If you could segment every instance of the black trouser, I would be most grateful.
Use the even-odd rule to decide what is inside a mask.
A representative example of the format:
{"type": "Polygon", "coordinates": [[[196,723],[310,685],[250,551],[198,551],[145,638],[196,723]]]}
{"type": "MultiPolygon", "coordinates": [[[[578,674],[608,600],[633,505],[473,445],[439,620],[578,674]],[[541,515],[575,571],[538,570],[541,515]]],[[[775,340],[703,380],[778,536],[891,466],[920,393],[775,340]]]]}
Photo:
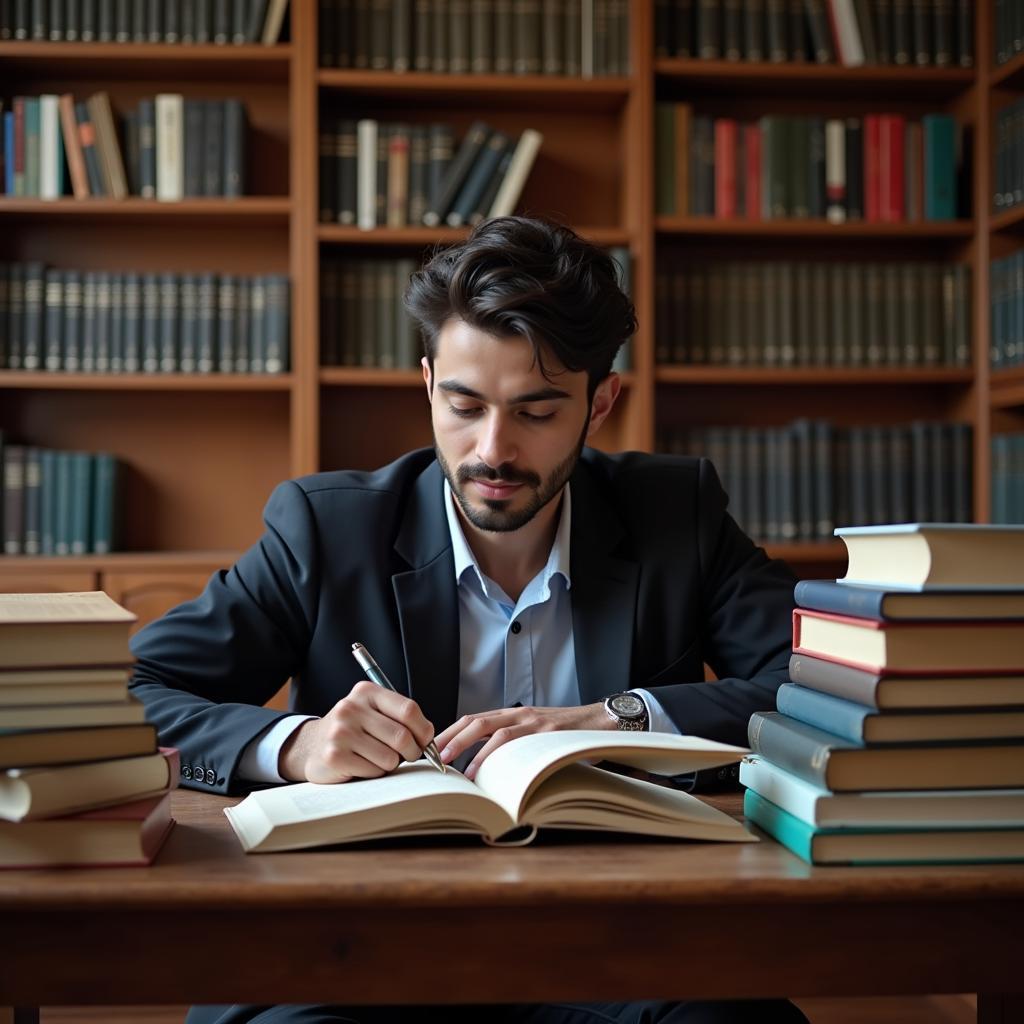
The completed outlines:
{"type": "Polygon", "coordinates": [[[733,1000],[724,1001],[518,1004],[514,1005],[353,1007],[323,1005],[235,1006],[199,1006],[191,1008],[185,1024],[406,1024],[572,1024],[808,1024],[807,1019],[797,1007],[785,1000],[733,1000]]]}

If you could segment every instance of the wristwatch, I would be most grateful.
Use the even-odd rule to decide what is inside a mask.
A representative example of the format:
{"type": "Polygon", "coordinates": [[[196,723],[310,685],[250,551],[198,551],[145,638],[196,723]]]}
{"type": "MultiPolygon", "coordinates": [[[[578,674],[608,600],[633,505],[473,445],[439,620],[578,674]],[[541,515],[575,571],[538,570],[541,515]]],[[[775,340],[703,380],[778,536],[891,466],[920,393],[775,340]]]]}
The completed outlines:
{"type": "Polygon", "coordinates": [[[633,731],[646,731],[649,725],[647,708],[645,702],[636,694],[629,692],[622,692],[607,697],[604,702],[604,708],[609,717],[616,722],[618,730],[633,731]]]}

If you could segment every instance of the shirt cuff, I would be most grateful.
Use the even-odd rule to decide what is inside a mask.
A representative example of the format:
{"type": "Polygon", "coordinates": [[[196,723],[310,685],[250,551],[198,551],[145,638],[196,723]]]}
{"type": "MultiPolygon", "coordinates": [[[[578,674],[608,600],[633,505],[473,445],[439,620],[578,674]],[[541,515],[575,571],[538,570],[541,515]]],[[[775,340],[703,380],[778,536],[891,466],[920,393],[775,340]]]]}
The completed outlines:
{"type": "Polygon", "coordinates": [[[681,731],[665,711],[658,700],[648,691],[644,689],[633,689],[628,692],[636,694],[644,701],[648,712],[648,731],[681,735],[681,731]]]}
{"type": "Polygon", "coordinates": [[[288,782],[278,773],[278,764],[281,749],[287,740],[302,723],[317,716],[290,715],[277,721],[249,743],[243,752],[238,764],[237,772],[239,776],[249,782],[271,783],[284,783],[288,782]]]}

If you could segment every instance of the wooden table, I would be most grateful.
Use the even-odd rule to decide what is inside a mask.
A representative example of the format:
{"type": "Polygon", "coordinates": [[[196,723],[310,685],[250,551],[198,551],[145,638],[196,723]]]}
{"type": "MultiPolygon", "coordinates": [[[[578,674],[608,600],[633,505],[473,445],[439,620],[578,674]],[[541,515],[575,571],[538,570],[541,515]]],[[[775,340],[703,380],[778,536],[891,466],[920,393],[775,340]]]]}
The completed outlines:
{"type": "MultiPolygon", "coordinates": [[[[243,854],[220,809],[234,800],[183,791],[173,797],[177,826],[152,869],[0,872],[0,1006],[148,1004],[198,1002],[464,1002],[634,998],[900,995],[979,992],[979,1020],[1009,1024],[1024,1022],[1024,868],[1017,866],[898,868],[811,868],[765,837],[757,846],[562,837],[525,848],[499,849],[463,842],[257,855],[243,854]]],[[[738,796],[711,801],[739,816],[738,796]]]]}

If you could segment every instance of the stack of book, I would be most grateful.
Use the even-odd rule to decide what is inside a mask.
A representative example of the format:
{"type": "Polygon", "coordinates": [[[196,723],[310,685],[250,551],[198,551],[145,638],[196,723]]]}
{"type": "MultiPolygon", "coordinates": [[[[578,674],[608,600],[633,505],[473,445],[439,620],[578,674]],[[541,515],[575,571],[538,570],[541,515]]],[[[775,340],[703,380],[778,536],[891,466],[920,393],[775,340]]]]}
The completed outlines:
{"type": "Polygon", "coordinates": [[[749,724],[750,755],[740,768],[746,817],[810,863],[922,863],[1024,860],[1024,573],[1024,526],[984,526],[961,524],[906,524],[899,526],[836,529],[849,549],[848,574],[840,581],[804,581],[797,585],[791,679],[778,690],[777,712],[754,713],[749,724]]]}
{"type": "Polygon", "coordinates": [[[173,0],[167,3],[119,0],[93,0],[80,4],[73,2],[29,3],[0,3],[0,40],[25,40],[59,42],[198,44],[276,44],[280,37],[288,0],[186,0],[173,0]]]}
{"type": "Polygon", "coordinates": [[[187,197],[238,197],[246,192],[245,110],[241,100],[185,98],[180,94],[163,94],[140,100],[136,109],[125,112],[122,132],[107,92],[99,92],[77,103],[72,94],[13,97],[11,109],[3,113],[3,188],[6,195],[57,200],[69,192],[76,198],[101,197],[122,199],[132,195],[174,202],[187,197]]]}
{"type": "Polygon", "coordinates": [[[369,229],[384,226],[394,228],[422,224],[430,227],[475,225],[484,219],[513,214],[544,138],[535,129],[526,129],[515,138],[482,122],[471,123],[456,150],[452,126],[441,124],[419,125],[383,123],[373,119],[352,120],[343,118],[322,121],[319,144],[320,220],[369,229]]]}
{"type": "Polygon", "coordinates": [[[173,826],[169,794],[179,780],[179,754],[172,748],[157,748],[155,726],[145,721],[143,705],[129,694],[129,630],[137,618],[101,592],[0,595],[0,867],[133,865],[151,863],[173,826]]]}
{"type": "Polygon", "coordinates": [[[0,529],[4,555],[66,555],[106,554],[118,548],[121,463],[109,452],[93,453],[45,449],[40,447],[9,443],[0,430],[0,529]]]}

